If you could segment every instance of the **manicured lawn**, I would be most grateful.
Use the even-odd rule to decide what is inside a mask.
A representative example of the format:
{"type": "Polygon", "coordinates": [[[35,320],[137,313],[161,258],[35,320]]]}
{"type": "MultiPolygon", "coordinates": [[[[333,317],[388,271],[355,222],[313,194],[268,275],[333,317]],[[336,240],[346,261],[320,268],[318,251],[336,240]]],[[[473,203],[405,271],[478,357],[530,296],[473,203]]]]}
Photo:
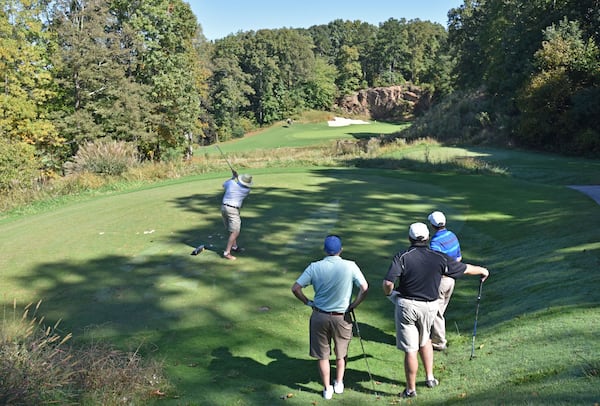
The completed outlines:
{"type": "Polygon", "coordinates": [[[407,246],[407,228],[413,221],[426,221],[427,214],[434,209],[445,211],[450,227],[461,238],[464,261],[487,266],[493,273],[483,289],[476,339],[476,358],[469,361],[478,282],[472,277],[458,282],[446,317],[450,343],[448,353],[436,353],[435,372],[442,385],[434,389],[425,388],[421,367],[415,404],[591,405],[600,402],[600,306],[600,239],[600,208],[594,201],[564,185],[590,181],[598,173],[597,162],[553,157],[551,165],[539,155],[507,151],[475,149],[469,152],[508,170],[512,175],[460,174],[451,170],[416,172],[401,170],[308,167],[252,170],[255,186],[242,211],[243,229],[240,242],[246,249],[234,263],[219,258],[226,239],[219,214],[221,184],[229,172],[214,173],[72,203],[46,212],[0,221],[1,271],[0,296],[5,307],[44,300],[40,311],[50,325],[60,318],[63,330],[73,332],[75,340],[107,339],[125,349],[141,348],[145,356],[163,359],[174,388],[158,405],[324,405],[315,361],[308,356],[308,309],[294,298],[289,288],[308,263],[322,257],[322,238],[332,231],[344,238],[344,256],[359,263],[372,287],[369,296],[356,312],[369,366],[375,382],[371,382],[358,338],[352,341],[344,395],[335,395],[330,404],[409,404],[395,396],[404,388],[403,354],[394,347],[393,307],[382,295],[381,282],[393,253],[407,246]],[[210,248],[196,257],[189,254],[200,243],[210,248]]]}
{"type": "MultiPolygon", "coordinates": [[[[283,147],[305,147],[326,144],[336,139],[368,139],[372,137],[377,137],[382,134],[389,134],[397,132],[406,127],[406,124],[396,124],[372,121],[367,124],[361,124],[339,127],[330,127],[327,123],[295,124],[290,127],[286,125],[277,125],[261,131],[257,134],[219,144],[221,149],[226,153],[236,153],[259,149],[275,149],[283,147]]],[[[219,153],[214,146],[200,147],[198,152],[210,154],[219,153]]]]}

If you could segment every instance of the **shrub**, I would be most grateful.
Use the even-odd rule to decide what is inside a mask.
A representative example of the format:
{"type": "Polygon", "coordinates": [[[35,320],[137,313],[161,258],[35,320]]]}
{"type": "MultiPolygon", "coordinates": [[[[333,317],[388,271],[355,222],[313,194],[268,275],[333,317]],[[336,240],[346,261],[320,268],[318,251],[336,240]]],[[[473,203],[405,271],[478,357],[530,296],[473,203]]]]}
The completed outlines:
{"type": "Polygon", "coordinates": [[[160,160],[161,162],[176,163],[182,161],[183,157],[183,155],[181,151],[177,148],[169,147],[170,148],[165,148],[161,153],[160,160]]]}
{"type": "Polygon", "coordinates": [[[443,143],[496,144],[505,144],[508,131],[502,112],[498,110],[484,92],[480,91],[473,92],[457,92],[446,97],[424,114],[416,119],[410,127],[401,132],[401,136],[408,139],[416,139],[426,137],[431,137],[443,143]]]}
{"type": "Polygon", "coordinates": [[[0,138],[0,190],[4,191],[14,189],[23,189],[31,187],[32,183],[38,176],[38,163],[35,157],[35,147],[21,142],[12,142],[6,139],[0,138]]]}
{"type": "Polygon", "coordinates": [[[151,362],[143,361],[138,352],[126,353],[99,343],[78,347],[69,344],[72,334],[61,335],[58,331],[58,322],[52,328],[43,326],[43,318],[36,317],[41,301],[33,309],[31,305],[26,306],[22,317],[16,317],[16,301],[13,306],[12,317],[4,315],[0,331],[0,404],[26,405],[43,404],[97,404],[108,405],[125,404],[130,405],[145,404],[151,396],[162,396],[168,384],[163,377],[160,364],[151,362]]]}
{"type": "Polygon", "coordinates": [[[82,145],[79,149],[73,160],[64,164],[65,174],[85,172],[108,175],[120,175],[132,167],[139,163],[139,159],[137,150],[134,144],[128,143],[122,141],[106,140],[99,140],[82,145]]]}

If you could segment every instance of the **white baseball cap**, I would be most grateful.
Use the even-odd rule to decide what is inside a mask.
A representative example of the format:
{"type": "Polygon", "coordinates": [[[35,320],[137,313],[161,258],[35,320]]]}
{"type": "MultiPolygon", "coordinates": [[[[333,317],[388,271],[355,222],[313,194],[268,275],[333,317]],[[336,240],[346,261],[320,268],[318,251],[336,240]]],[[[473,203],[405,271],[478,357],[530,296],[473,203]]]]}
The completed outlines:
{"type": "Polygon", "coordinates": [[[433,211],[428,217],[429,222],[434,226],[436,227],[440,227],[445,226],[446,222],[446,218],[444,214],[442,212],[438,211],[433,211]]]}
{"type": "Polygon", "coordinates": [[[429,237],[429,230],[426,224],[419,222],[410,225],[409,232],[409,237],[413,240],[420,241],[424,241],[428,239],[429,237]]]}

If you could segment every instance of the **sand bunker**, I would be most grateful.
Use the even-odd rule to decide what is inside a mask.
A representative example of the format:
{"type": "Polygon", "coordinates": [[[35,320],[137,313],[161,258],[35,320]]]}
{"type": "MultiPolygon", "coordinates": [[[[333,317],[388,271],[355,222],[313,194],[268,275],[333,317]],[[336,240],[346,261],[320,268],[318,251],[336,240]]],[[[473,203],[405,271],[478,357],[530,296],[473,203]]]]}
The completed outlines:
{"type": "Polygon", "coordinates": [[[361,120],[356,120],[339,117],[334,117],[334,119],[330,121],[328,121],[328,125],[331,127],[335,127],[346,126],[354,124],[369,124],[368,122],[361,120]]]}

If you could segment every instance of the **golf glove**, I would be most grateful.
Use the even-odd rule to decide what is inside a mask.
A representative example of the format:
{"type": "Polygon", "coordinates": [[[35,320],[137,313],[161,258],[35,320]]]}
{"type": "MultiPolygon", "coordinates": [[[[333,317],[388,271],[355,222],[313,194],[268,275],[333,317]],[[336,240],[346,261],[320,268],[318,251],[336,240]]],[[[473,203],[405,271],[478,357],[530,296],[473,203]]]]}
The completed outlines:
{"type": "Polygon", "coordinates": [[[313,306],[314,308],[314,302],[312,300],[308,300],[306,304],[308,306],[312,308],[313,306]]]}
{"type": "Polygon", "coordinates": [[[398,300],[398,297],[399,293],[395,290],[393,290],[391,294],[388,296],[387,297],[393,304],[397,304],[398,300]]]}

